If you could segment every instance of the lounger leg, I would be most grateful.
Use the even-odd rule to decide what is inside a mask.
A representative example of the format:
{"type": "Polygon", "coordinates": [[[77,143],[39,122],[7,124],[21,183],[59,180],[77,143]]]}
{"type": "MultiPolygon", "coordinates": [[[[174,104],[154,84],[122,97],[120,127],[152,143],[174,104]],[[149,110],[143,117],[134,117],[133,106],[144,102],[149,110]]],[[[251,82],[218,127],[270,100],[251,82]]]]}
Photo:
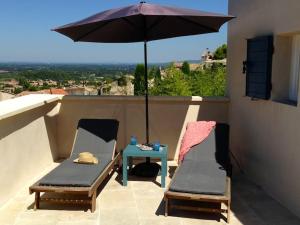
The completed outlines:
{"type": "Polygon", "coordinates": [[[167,159],[166,157],[162,157],[161,160],[161,164],[162,162],[161,167],[161,187],[164,188],[165,188],[165,182],[167,174],[167,159]]]}
{"type": "Polygon", "coordinates": [[[92,196],[91,203],[91,211],[92,213],[95,212],[96,208],[96,190],[92,196]]]}
{"type": "Polygon", "coordinates": [[[230,218],[231,214],[230,216],[231,212],[231,204],[230,199],[227,203],[227,221],[228,225],[230,222],[230,218]]]}
{"type": "Polygon", "coordinates": [[[118,171],[122,166],[123,162],[122,161],[122,157],[120,155],[118,162],[118,171]]]}
{"type": "Polygon", "coordinates": [[[168,199],[166,196],[164,200],[165,200],[165,217],[169,216],[168,215],[168,210],[169,208],[168,203],[169,205],[168,199]]]}
{"type": "Polygon", "coordinates": [[[35,210],[39,209],[40,205],[40,192],[35,192],[35,197],[34,210],[35,210]]]}

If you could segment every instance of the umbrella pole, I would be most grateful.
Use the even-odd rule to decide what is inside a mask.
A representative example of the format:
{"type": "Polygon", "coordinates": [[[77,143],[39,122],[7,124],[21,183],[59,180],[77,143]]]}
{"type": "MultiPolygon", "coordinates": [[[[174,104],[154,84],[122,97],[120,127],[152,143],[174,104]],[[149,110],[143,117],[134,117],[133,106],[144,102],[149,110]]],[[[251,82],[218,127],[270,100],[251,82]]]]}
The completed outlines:
{"type": "MultiPolygon", "coordinates": [[[[131,174],[134,174],[135,176],[148,177],[154,177],[158,174],[160,169],[160,165],[156,163],[151,163],[150,157],[146,157],[146,162],[138,164],[132,169],[131,174]]],[[[145,69],[144,74],[145,82],[144,80],[145,90],[145,104],[146,124],[146,144],[149,144],[149,104],[148,100],[149,95],[148,82],[148,71],[147,52],[147,41],[144,41],[144,63],[145,69]]]]}
{"type": "MultiPolygon", "coordinates": [[[[147,41],[144,41],[144,64],[145,68],[144,75],[145,84],[144,82],[145,88],[145,103],[146,121],[146,143],[149,144],[149,101],[148,103],[149,99],[148,80],[148,68],[147,51],[147,41]]],[[[150,163],[150,158],[147,158],[146,161],[148,163],[150,163]]]]}

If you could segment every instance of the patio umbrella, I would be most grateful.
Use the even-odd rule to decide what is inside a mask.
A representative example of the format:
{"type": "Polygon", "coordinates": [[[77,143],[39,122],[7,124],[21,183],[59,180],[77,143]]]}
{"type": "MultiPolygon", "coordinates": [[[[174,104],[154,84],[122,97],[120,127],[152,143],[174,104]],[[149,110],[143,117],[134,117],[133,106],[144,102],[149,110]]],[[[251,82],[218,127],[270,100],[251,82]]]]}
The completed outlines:
{"type": "Polygon", "coordinates": [[[145,86],[146,138],[146,143],[149,143],[149,120],[148,97],[148,74],[147,51],[147,42],[157,40],[182,36],[195,35],[207,33],[218,32],[221,26],[226,22],[233,18],[232,16],[205,12],[196,10],[170,7],[152,4],[148,4],[143,1],[138,4],[120,8],[108,10],[94,15],[82,20],[63,26],[53,29],[77,42],[117,43],[123,43],[144,42],[144,56],[145,72],[144,76],[145,86]]]}

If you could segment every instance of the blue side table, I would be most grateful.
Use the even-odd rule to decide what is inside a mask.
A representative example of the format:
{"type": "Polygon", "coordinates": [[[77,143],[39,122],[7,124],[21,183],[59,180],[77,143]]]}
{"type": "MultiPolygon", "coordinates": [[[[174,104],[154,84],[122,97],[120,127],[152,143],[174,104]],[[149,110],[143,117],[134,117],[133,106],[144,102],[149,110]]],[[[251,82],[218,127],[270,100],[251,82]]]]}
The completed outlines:
{"type": "Polygon", "coordinates": [[[160,158],[161,160],[161,187],[165,189],[165,179],[167,175],[167,156],[168,148],[165,144],[160,151],[142,151],[141,149],[134,145],[129,145],[124,149],[123,154],[123,186],[127,186],[128,176],[128,172],[127,168],[128,164],[128,157],[130,160],[129,166],[131,169],[132,165],[131,161],[133,157],[143,157],[156,158],[160,158]]]}

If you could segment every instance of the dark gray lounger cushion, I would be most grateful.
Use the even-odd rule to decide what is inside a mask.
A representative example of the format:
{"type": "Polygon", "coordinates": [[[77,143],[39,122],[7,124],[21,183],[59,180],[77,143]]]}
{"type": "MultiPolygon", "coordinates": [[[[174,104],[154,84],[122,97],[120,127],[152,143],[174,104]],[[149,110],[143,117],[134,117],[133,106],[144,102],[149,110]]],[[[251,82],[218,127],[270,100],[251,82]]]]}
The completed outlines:
{"type": "Polygon", "coordinates": [[[226,188],[226,177],[227,175],[226,168],[228,161],[228,150],[229,130],[229,126],[225,124],[217,124],[216,128],[211,133],[206,140],[205,140],[200,144],[193,147],[187,154],[184,160],[178,169],[175,177],[173,177],[170,189],[171,191],[188,193],[201,194],[224,195],[226,188]]]}
{"type": "Polygon", "coordinates": [[[194,160],[199,162],[202,161],[213,161],[220,164],[224,167],[227,168],[227,164],[229,161],[229,125],[225,124],[218,123],[215,128],[205,140],[200,144],[193,147],[192,148],[185,157],[185,160],[190,160],[188,159],[194,160]]]}
{"type": "Polygon", "coordinates": [[[170,188],[171,191],[188,193],[201,194],[224,195],[226,188],[226,171],[219,166],[218,164],[204,161],[200,163],[196,161],[189,161],[182,164],[177,172],[175,177],[173,179],[172,184],[170,188]]]}
{"type": "Polygon", "coordinates": [[[40,181],[39,185],[56,186],[64,186],[83,187],[87,187],[91,186],[112,159],[107,159],[100,158],[100,163],[96,165],[76,164],[70,159],[64,161],[56,168],[48,174],[40,181]]]}
{"type": "Polygon", "coordinates": [[[118,129],[118,121],[114,120],[88,119],[83,119],[78,122],[77,133],[71,157],[63,162],[56,168],[40,180],[39,185],[56,186],[65,186],[88,187],[92,185],[105,168],[112,160],[114,147],[116,142],[118,129]],[[99,160],[99,164],[95,165],[87,165],[74,163],[73,160],[77,158],[79,153],[84,151],[88,151],[94,154],[99,160]]]}

